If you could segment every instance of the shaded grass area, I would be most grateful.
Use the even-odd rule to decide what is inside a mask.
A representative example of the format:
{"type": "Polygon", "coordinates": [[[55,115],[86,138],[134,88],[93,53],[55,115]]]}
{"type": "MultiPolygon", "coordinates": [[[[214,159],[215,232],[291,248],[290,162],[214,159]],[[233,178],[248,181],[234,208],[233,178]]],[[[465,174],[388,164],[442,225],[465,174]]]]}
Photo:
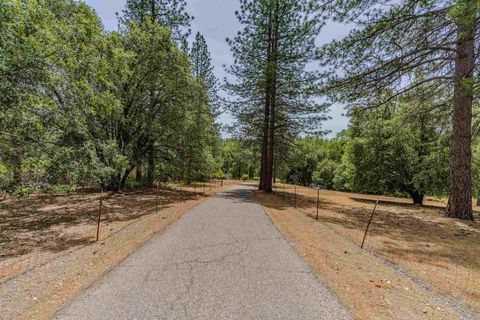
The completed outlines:
{"type": "Polygon", "coordinates": [[[53,195],[39,194],[26,199],[5,199],[0,202],[0,282],[38,265],[42,264],[58,256],[91,244],[95,241],[100,198],[104,197],[101,218],[100,239],[104,239],[114,234],[127,225],[152,214],[159,213],[177,203],[196,199],[217,189],[222,186],[236,183],[236,181],[221,182],[217,180],[205,183],[179,184],[162,185],[158,188],[126,190],[118,193],[102,193],[89,191],[66,195],[53,195]]]}
{"type": "MultiPolygon", "coordinates": [[[[359,246],[376,200],[379,199],[379,205],[366,239],[366,249],[387,259],[406,269],[415,277],[433,286],[440,291],[463,299],[480,309],[480,228],[478,207],[475,211],[476,222],[470,222],[444,218],[445,200],[429,199],[424,206],[410,204],[408,199],[388,197],[377,197],[366,195],[345,193],[321,190],[319,201],[319,220],[337,232],[359,246]]],[[[283,185],[276,189],[277,195],[282,197],[284,208],[290,207],[296,203],[299,210],[312,217],[316,217],[316,204],[317,190],[297,186],[297,195],[295,201],[295,187],[290,185],[283,185]]]]}

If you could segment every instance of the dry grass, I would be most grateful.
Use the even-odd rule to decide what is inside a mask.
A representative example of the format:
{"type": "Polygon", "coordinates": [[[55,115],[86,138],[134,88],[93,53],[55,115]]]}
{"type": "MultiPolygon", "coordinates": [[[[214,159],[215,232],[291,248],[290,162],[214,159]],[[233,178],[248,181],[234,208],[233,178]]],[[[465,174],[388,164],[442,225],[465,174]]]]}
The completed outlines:
{"type": "MultiPolygon", "coordinates": [[[[474,212],[477,222],[467,222],[443,218],[442,213],[445,206],[445,200],[428,198],[424,206],[411,205],[409,199],[386,197],[378,197],[366,195],[320,190],[319,220],[331,228],[334,232],[345,237],[358,246],[361,244],[366,226],[376,200],[381,200],[366,240],[366,249],[371,252],[389,260],[400,266],[415,278],[432,286],[438,291],[465,302],[480,311],[480,227],[478,211],[474,212]]],[[[309,188],[297,187],[297,208],[305,214],[314,217],[316,216],[316,203],[317,191],[309,188]]],[[[291,205],[295,203],[294,186],[279,186],[276,191],[291,205]]]]}
{"type": "MultiPolygon", "coordinates": [[[[161,188],[158,193],[158,213],[156,209],[157,190],[137,190],[106,196],[101,241],[94,243],[99,194],[80,194],[68,196],[54,197],[48,201],[36,197],[26,201],[9,201],[13,208],[29,208],[31,217],[25,214],[18,228],[19,236],[5,232],[4,236],[11,243],[1,253],[8,258],[3,258],[1,271],[4,276],[0,283],[0,319],[51,319],[60,308],[82,291],[97,281],[107,272],[152,237],[158,235],[190,209],[205,199],[207,195],[228,188],[228,183],[221,188],[220,183],[212,184],[211,189],[207,184],[205,195],[191,186],[174,185],[172,189],[161,188]],[[69,239],[85,238],[79,244],[69,239]],[[15,244],[30,251],[15,250],[15,244]],[[65,234],[61,237],[47,236],[49,230],[53,235],[65,234]],[[43,240],[39,242],[31,240],[38,236],[43,240]],[[49,240],[59,245],[53,248],[49,240]],[[25,228],[32,225],[39,226],[38,228],[25,228]]],[[[5,221],[13,221],[3,217],[3,223],[8,226],[5,221]]],[[[3,212],[4,216],[8,217],[9,212],[3,212]]]]}
{"type": "MultiPolygon", "coordinates": [[[[95,242],[100,199],[102,194],[97,192],[90,192],[67,195],[36,195],[27,199],[7,199],[0,202],[0,283],[46,262],[80,248],[90,245],[95,242]]],[[[203,193],[204,185],[198,183],[194,185],[164,185],[157,189],[130,190],[124,192],[103,194],[103,205],[101,221],[100,238],[105,239],[113,235],[126,226],[147,216],[171,207],[176,203],[199,199],[203,193]]],[[[220,181],[214,181],[210,184],[205,184],[205,194],[212,192],[221,186],[220,181]]]]}

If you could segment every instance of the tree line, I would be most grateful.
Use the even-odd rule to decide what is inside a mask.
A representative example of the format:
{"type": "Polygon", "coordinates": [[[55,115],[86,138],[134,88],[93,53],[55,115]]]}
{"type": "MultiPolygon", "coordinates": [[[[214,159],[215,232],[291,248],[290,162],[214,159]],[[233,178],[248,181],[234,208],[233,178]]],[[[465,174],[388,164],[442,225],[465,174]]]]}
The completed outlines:
{"type": "Polygon", "coordinates": [[[368,175],[367,168],[376,163],[375,185],[367,185],[367,181],[373,181],[372,177],[357,177],[356,183],[365,182],[364,190],[396,189],[400,188],[409,193],[416,202],[421,202],[423,189],[429,179],[447,179],[440,189],[448,188],[448,205],[445,212],[446,217],[472,220],[472,138],[478,125],[473,112],[476,108],[478,59],[479,3],[475,0],[425,1],[421,0],[385,1],[361,0],[357,1],[261,0],[241,0],[241,9],[237,14],[242,29],[237,36],[229,41],[235,60],[229,71],[235,80],[225,85],[237,98],[229,102],[237,121],[237,137],[256,144],[261,152],[259,188],[270,193],[274,162],[280,166],[286,154],[295,152],[296,144],[295,137],[319,134],[319,127],[329,103],[342,103],[347,106],[352,119],[349,138],[359,142],[352,147],[351,153],[361,155],[362,162],[357,163],[358,173],[368,175]],[[353,30],[345,37],[320,46],[315,40],[327,21],[353,26],[353,30]],[[393,172],[382,171],[389,159],[373,158],[375,153],[379,156],[396,155],[405,159],[405,167],[393,172]],[[402,117],[391,109],[401,110],[400,114],[411,114],[418,118],[402,126],[402,117]],[[445,145],[435,145],[432,139],[441,133],[443,143],[448,144],[449,156],[444,155],[445,145]],[[412,135],[404,130],[414,124],[420,127],[420,137],[412,135]],[[327,97],[326,103],[318,103],[320,97],[327,97]],[[443,165],[432,169],[430,165],[443,165]],[[442,171],[449,167],[448,175],[442,171]],[[390,154],[382,153],[386,148],[390,154]]]}
{"type": "MultiPolygon", "coordinates": [[[[351,118],[350,128],[335,143],[346,147],[340,158],[327,158],[311,177],[303,175],[304,183],[313,178],[332,176],[329,169],[335,167],[335,181],[344,188],[369,192],[401,192],[409,194],[415,202],[421,203],[425,194],[449,194],[445,216],[473,220],[472,200],[476,159],[472,156],[478,127],[477,110],[479,5],[477,0],[384,0],[380,1],[308,0],[239,0],[240,9],[235,15],[242,26],[237,35],[226,40],[233,54],[233,63],[226,68],[231,77],[222,85],[228,99],[220,99],[208,49],[202,34],[197,34],[192,45],[188,42],[192,17],[187,13],[185,0],[128,0],[125,9],[119,16],[119,29],[113,32],[106,32],[95,12],[84,3],[71,0],[7,0],[0,3],[0,179],[2,190],[13,193],[32,187],[83,186],[97,184],[108,190],[122,189],[133,179],[144,185],[151,185],[155,179],[182,178],[188,181],[226,173],[259,176],[259,189],[272,193],[272,183],[279,172],[293,177],[295,169],[289,163],[309,140],[300,137],[322,137],[322,122],[328,118],[327,111],[333,103],[344,103],[351,118]],[[318,39],[328,21],[354,27],[346,37],[320,45],[318,39]],[[222,142],[216,118],[224,108],[235,116],[233,139],[222,142]],[[232,149],[246,156],[247,163],[242,165],[232,149]],[[257,169],[250,161],[257,161],[257,169]]],[[[312,146],[321,150],[324,142],[313,138],[312,146]]]]}
{"type": "Polygon", "coordinates": [[[412,113],[412,107],[405,102],[399,105],[391,105],[372,110],[352,113],[350,126],[332,139],[310,138],[303,138],[296,141],[297,146],[287,160],[278,167],[279,176],[289,182],[332,190],[396,196],[409,196],[414,204],[422,204],[426,195],[442,197],[448,195],[449,187],[449,165],[448,161],[450,126],[443,115],[429,115],[412,113]]]}
{"type": "Polygon", "coordinates": [[[191,18],[185,11],[185,1],[128,0],[124,12],[120,15],[118,31],[106,32],[95,12],[83,2],[68,0],[9,0],[0,2],[0,182],[2,191],[14,194],[28,193],[39,189],[46,190],[100,185],[104,190],[118,190],[125,187],[129,179],[150,187],[157,179],[182,178],[187,180],[204,179],[219,169],[217,158],[220,154],[219,127],[215,122],[218,112],[217,84],[212,71],[210,54],[201,34],[197,34],[190,50],[187,40],[191,18]]]}

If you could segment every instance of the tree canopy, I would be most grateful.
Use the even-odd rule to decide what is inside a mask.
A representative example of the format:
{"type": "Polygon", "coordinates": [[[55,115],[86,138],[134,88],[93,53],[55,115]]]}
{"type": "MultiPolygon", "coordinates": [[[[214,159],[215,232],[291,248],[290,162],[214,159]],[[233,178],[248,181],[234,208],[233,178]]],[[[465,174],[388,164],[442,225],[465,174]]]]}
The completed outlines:
{"type": "MultiPolygon", "coordinates": [[[[192,75],[192,65],[188,56],[172,38],[173,26],[148,19],[138,23],[132,10],[133,2],[129,2],[119,32],[106,32],[92,9],[82,2],[66,0],[45,1],[37,0],[20,1],[9,0],[1,3],[0,46],[0,88],[2,95],[0,160],[3,168],[0,178],[3,190],[12,193],[19,190],[55,187],[59,185],[82,186],[101,185],[104,189],[115,190],[123,188],[134,170],[144,184],[151,185],[155,179],[177,177],[186,179],[207,177],[219,167],[214,159],[219,137],[218,130],[214,123],[208,92],[202,81],[192,75]]],[[[161,1],[162,5],[173,8],[184,8],[178,1],[161,1]]]]}

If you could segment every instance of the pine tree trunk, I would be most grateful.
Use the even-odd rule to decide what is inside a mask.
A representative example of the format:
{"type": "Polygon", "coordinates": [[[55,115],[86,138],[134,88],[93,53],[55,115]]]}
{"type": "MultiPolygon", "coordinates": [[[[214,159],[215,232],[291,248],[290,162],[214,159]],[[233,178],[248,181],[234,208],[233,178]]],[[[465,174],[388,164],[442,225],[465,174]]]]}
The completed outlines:
{"type": "Polygon", "coordinates": [[[261,162],[260,175],[259,190],[265,190],[267,177],[266,178],[267,170],[268,149],[269,115],[269,103],[266,102],[265,105],[264,116],[262,148],[261,153],[261,162]]]}
{"type": "Polygon", "coordinates": [[[267,170],[265,191],[270,193],[273,192],[273,174],[275,143],[275,125],[276,121],[275,117],[276,109],[276,99],[277,74],[276,70],[277,66],[276,62],[277,58],[278,36],[278,1],[275,1],[275,6],[272,23],[271,42],[270,67],[269,74],[271,75],[270,82],[270,92],[271,96],[270,101],[270,116],[269,139],[269,147],[267,161],[267,170]]]}
{"type": "Polygon", "coordinates": [[[261,174],[260,179],[259,190],[270,192],[272,192],[268,190],[269,168],[268,170],[269,162],[269,144],[270,124],[271,126],[270,119],[271,95],[271,85],[270,64],[271,58],[272,38],[271,17],[269,20],[268,38],[267,49],[267,59],[265,69],[265,95],[264,118],[263,133],[261,167],[261,174]]]}
{"type": "MultiPolygon", "coordinates": [[[[457,58],[456,59],[453,116],[453,132],[451,140],[451,183],[449,199],[445,215],[448,217],[466,220],[473,220],[472,204],[471,167],[471,159],[472,155],[471,146],[471,128],[473,96],[473,83],[472,79],[475,60],[475,53],[474,44],[476,25],[475,18],[462,17],[463,21],[458,24],[457,58]]],[[[464,0],[469,9],[475,9],[475,4],[475,0],[464,0]]],[[[477,10],[470,10],[475,13],[477,10]]],[[[466,16],[470,13],[466,11],[466,16]]]]}

